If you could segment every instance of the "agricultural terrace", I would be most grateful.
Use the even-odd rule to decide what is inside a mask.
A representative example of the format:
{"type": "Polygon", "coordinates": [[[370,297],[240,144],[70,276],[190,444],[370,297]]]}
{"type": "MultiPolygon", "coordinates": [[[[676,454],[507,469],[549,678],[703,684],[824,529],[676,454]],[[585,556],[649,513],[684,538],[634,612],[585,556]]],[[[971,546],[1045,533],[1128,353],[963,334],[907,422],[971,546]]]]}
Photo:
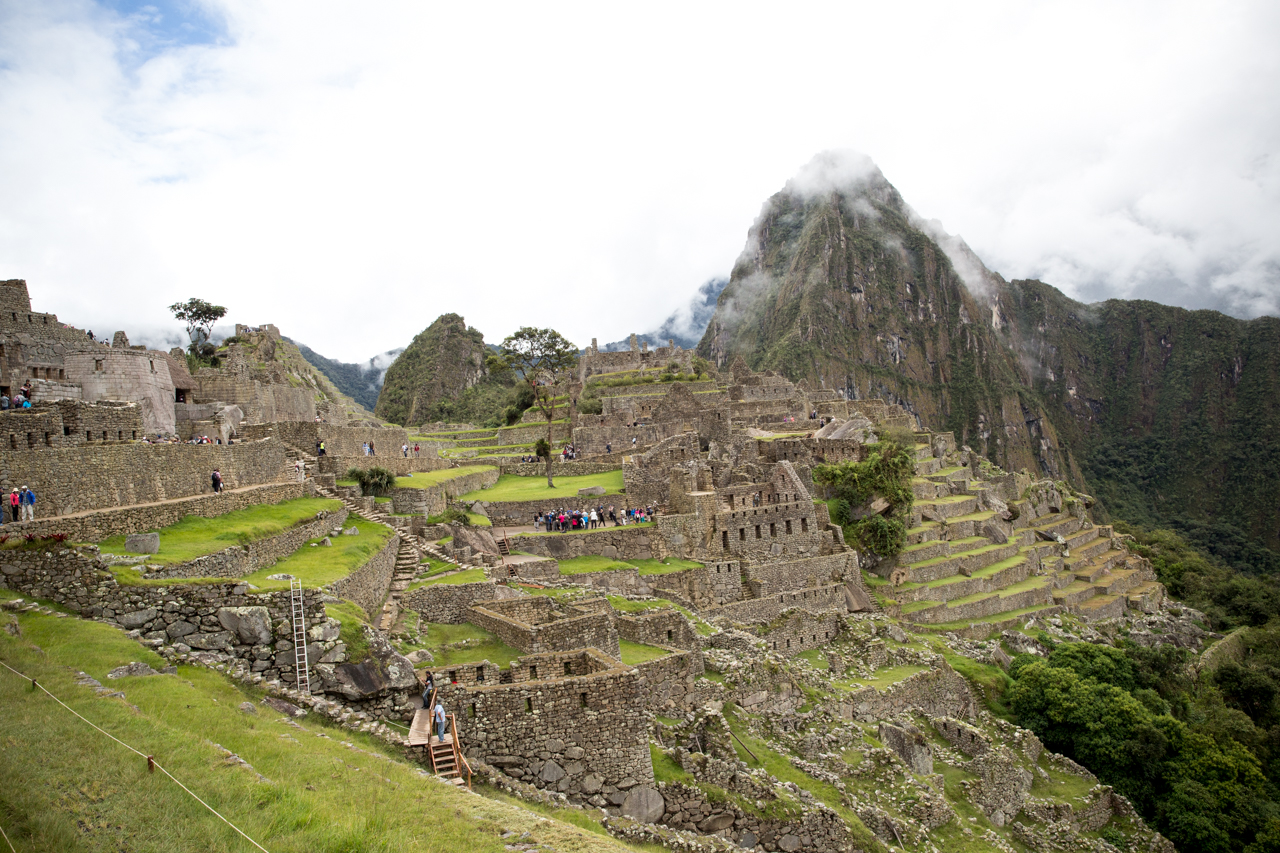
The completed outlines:
{"type": "MultiPolygon", "coordinates": [[[[214,518],[188,516],[174,524],[159,530],[160,551],[147,557],[147,563],[161,565],[176,565],[238,545],[243,545],[278,534],[303,521],[313,518],[320,511],[337,511],[342,506],[339,500],[313,498],[300,498],[276,504],[264,504],[230,512],[214,518]]],[[[125,536],[110,537],[101,543],[100,550],[106,554],[125,555],[125,536]]]]}
{"type": "Polygon", "coordinates": [[[487,489],[473,491],[461,496],[461,500],[498,502],[515,501],[531,501],[563,498],[567,496],[576,496],[579,489],[600,486],[604,487],[606,495],[620,494],[624,488],[623,471],[619,469],[600,474],[554,477],[555,488],[547,487],[545,476],[523,476],[503,474],[495,485],[487,489]]]}

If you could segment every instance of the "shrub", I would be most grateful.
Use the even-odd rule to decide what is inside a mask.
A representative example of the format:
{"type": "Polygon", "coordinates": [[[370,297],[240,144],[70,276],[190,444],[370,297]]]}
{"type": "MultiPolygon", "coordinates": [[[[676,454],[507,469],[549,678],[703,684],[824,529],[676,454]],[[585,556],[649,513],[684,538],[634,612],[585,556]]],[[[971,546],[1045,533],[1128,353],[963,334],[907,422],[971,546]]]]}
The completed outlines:
{"type": "Polygon", "coordinates": [[[382,496],[395,487],[396,478],[395,474],[384,468],[375,466],[368,469],[350,468],[347,473],[347,479],[354,480],[360,485],[362,496],[382,496]]]}
{"type": "Polygon", "coordinates": [[[877,515],[871,516],[855,521],[846,528],[851,535],[857,549],[869,551],[881,557],[893,556],[900,552],[905,545],[906,527],[900,519],[877,515]]]}

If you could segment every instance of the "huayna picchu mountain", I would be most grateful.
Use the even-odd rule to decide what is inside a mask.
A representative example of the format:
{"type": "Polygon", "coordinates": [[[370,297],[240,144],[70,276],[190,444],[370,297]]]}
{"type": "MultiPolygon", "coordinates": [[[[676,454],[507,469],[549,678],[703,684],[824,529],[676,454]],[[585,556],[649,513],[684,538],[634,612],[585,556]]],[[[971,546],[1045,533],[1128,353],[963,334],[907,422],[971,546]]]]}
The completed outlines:
{"type": "Polygon", "coordinates": [[[926,424],[954,431],[957,438],[1008,470],[1026,469],[1096,490],[1105,510],[1129,521],[1179,527],[1237,564],[1280,569],[1280,558],[1256,546],[1280,547],[1280,443],[1274,441],[1280,404],[1280,324],[1274,317],[1243,321],[1211,311],[1189,311],[1148,302],[1117,300],[1087,306],[1038,281],[1007,281],[987,268],[963,242],[915,213],[869,159],[844,152],[820,154],[763,207],[699,346],[698,353],[724,366],[740,355],[754,369],[773,369],[788,377],[842,390],[850,398],[881,398],[900,404],[926,424]]]}

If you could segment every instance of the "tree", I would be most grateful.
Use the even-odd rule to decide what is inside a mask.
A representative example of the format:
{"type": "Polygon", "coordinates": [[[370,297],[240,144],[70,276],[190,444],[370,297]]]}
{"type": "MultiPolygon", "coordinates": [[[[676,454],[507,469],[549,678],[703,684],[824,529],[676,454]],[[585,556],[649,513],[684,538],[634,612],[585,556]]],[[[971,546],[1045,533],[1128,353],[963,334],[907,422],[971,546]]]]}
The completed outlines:
{"type": "Polygon", "coordinates": [[[208,340],[214,323],[226,315],[227,309],[223,306],[218,306],[197,298],[193,298],[184,303],[175,303],[169,306],[169,310],[174,314],[175,318],[185,323],[193,351],[197,350],[200,344],[208,340]]]}
{"type": "MultiPolygon", "coordinates": [[[[500,346],[502,365],[516,372],[534,394],[533,404],[547,421],[547,442],[549,451],[552,443],[552,427],[558,408],[567,413],[569,407],[567,399],[557,404],[557,398],[565,379],[565,374],[577,364],[578,349],[555,330],[530,327],[523,327],[504,340],[500,346]]],[[[554,488],[550,451],[545,456],[548,487],[554,488]]]]}

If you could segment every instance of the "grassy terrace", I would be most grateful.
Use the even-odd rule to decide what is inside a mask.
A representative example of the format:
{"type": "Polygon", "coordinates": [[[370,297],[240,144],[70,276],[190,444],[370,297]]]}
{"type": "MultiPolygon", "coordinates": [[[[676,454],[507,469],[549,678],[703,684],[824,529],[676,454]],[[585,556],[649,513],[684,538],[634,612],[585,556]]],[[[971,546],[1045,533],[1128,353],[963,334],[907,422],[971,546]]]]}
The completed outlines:
{"type": "Polygon", "coordinates": [[[470,492],[460,498],[465,501],[528,501],[550,499],[576,498],[579,489],[603,485],[607,495],[620,493],[624,486],[622,469],[601,474],[554,477],[555,487],[548,489],[545,476],[528,477],[503,474],[492,488],[470,492]]]}
{"type": "MultiPolygon", "coordinates": [[[[585,535],[602,534],[614,529],[611,523],[606,527],[601,527],[593,530],[589,529],[583,529],[575,531],[558,531],[524,532],[512,535],[521,537],[540,536],[556,536],[573,534],[574,535],[585,535]]],[[[626,529],[641,528],[652,528],[656,525],[653,521],[626,525],[626,529]]]]}
{"type": "Polygon", "coordinates": [[[663,657],[669,653],[666,649],[621,639],[620,644],[620,651],[622,663],[632,666],[663,657]]]}
{"type": "Polygon", "coordinates": [[[694,626],[697,633],[703,636],[710,636],[716,629],[686,608],[665,599],[652,599],[641,601],[633,601],[617,595],[608,595],[606,598],[615,611],[627,613],[642,612],[649,609],[670,608],[677,610],[686,616],[694,626]]]}
{"type": "Polygon", "coordinates": [[[473,568],[442,576],[437,572],[433,572],[426,578],[413,583],[405,590],[408,591],[422,587],[440,584],[452,585],[481,582],[487,579],[483,570],[479,568],[473,568]]]}
{"type": "MultiPolygon", "coordinates": [[[[528,833],[525,842],[566,852],[638,850],[603,835],[598,824],[586,830],[421,778],[422,766],[401,760],[403,751],[361,733],[337,729],[312,716],[289,722],[257,704],[262,694],[238,685],[213,670],[181,665],[177,674],[108,681],[108,670],[135,660],[160,668],[168,662],[105,624],[33,614],[17,615],[21,638],[0,630],[0,659],[38,681],[85,718],[155,759],[193,792],[272,853],[466,850],[470,853],[505,853],[504,832],[528,833]],[[128,697],[105,699],[73,681],[79,669],[128,697]],[[237,709],[246,700],[259,709],[251,716],[237,709]],[[227,762],[228,750],[241,757],[248,767],[227,762]]],[[[173,853],[252,850],[251,845],[160,773],[148,774],[146,761],[107,739],[19,678],[3,670],[0,693],[0,807],[5,833],[18,851],[173,853]]]]}
{"type": "MultiPolygon", "coordinates": [[[[341,507],[341,501],[315,498],[300,498],[276,504],[265,504],[234,511],[214,518],[188,516],[173,525],[160,530],[160,552],[148,556],[148,564],[175,565],[231,547],[278,534],[322,511],[332,511],[341,507]]],[[[125,536],[114,536],[100,543],[102,553],[124,554],[125,536]]]]}
{"type": "Polygon", "coordinates": [[[414,648],[423,648],[431,652],[435,663],[427,665],[434,669],[464,663],[478,662],[484,660],[504,668],[509,667],[512,660],[524,654],[501,641],[497,636],[484,629],[469,623],[457,624],[420,623],[420,630],[425,633],[425,641],[414,648]]]}
{"type": "Polygon", "coordinates": [[[593,555],[589,555],[558,562],[561,575],[570,575],[633,568],[637,568],[641,576],[650,576],[667,574],[695,568],[701,568],[704,564],[695,561],[672,558],[662,561],[652,559],[636,560],[619,560],[593,555]]]}
{"type": "Polygon", "coordinates": [[[397,488],[427,488],[438,485],[447,481],[472,474],[495,470],[495,466],[481,465],[474,465],[455,468],[441,469],[428,472],[417,472],[407,476],[397,476],[395,483],[397,488]]]}
{"type": "Polygon", "coordinates": [[[356,526],[359,535],[330,537],[331,547],[318,546],[312,548],[310,543],[319,543],[320,539],[314,539],[295,552],[269,567],[241,579],[263,590],[289,589],[289,582],[285,580],[268,580],[269,575],[285,573],[299,578],[304,587],[312,588],[329,584],[346,576],[363,565],[385,546],[394,532],[388,527],[368,521],[352,514],[348,520],[347,527],[356,526]]]}

